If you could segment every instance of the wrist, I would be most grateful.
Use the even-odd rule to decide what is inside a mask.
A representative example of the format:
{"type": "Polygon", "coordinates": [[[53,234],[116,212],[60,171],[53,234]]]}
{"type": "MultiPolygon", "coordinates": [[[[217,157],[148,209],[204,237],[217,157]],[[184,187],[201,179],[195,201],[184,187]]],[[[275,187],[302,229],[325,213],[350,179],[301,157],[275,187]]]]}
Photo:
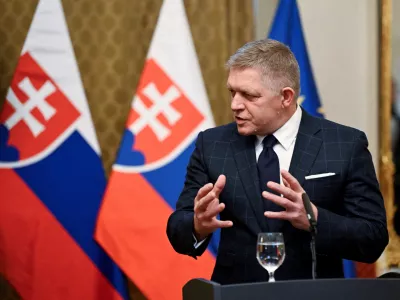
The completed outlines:
{"type": "Polygon", "coordinates": [[[202,241],[204,239],[208,236],[208,233],[204,232],[204,230],[201,230],[197,219],[195,215],[194,217],[194,224],[193,233],[195,236],[198,242],[202,241]]]}

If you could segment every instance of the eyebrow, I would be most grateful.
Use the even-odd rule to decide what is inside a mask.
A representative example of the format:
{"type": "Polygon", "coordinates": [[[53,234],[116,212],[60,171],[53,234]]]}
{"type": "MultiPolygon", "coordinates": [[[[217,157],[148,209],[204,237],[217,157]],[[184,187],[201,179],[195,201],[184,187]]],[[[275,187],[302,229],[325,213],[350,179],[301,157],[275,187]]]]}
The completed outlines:
{"type": "Polygon", "coordinates": [[[231,90],[243,92],[249,94],[259,95],[260,94],[256,91],[252,89],[240,88],[238,88],[236,89],[229,85],[227,85],[228,90],[231,90]]]}

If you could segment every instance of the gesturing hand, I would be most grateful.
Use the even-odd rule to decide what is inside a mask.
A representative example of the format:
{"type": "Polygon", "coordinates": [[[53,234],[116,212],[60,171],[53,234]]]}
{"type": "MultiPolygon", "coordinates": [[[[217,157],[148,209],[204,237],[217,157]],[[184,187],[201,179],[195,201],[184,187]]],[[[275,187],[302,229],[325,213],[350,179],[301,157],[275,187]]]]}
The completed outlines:
{"type": "Polygon", "coordinates": [[[216,216],[225,208],[225,203],[220,203],[218,198],[226,183],[226,179],[224,175],[220,175],[217,180],[215,184],[209,183],[200,188],[194,201],[194,228],[196,237],[199,241],[203,239],[213,232],[218,228],[230,227],[233,225],[232,221],[222,221],[218,220],[216,216]]]}
{"type": "MultiPolygon", "coordinates": [[[[283,197],[264,191],[261,195],[266,199],[286,209],[284,211],[276,212],[266,211],[264,214],[267,218],[287,220],[296,228],[304,230],[309,230],[310,225],[308,220],[302,199],[302,194],[304,191],[298,181],[286,170],[281,170],[281,173],[284,185],[283,186],[274,182],[268,182],[267,186],[271,189],[284,196],[283,197]]],[[[318,217],[318,210],[315,205],[311,203],[316,220],[318,217]]]]}

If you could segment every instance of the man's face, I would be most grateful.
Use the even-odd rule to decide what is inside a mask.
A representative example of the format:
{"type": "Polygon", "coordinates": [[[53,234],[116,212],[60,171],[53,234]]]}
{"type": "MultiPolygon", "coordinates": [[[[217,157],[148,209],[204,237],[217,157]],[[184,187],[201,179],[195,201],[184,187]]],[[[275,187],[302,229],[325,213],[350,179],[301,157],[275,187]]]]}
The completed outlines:
{"type": "Polygon", "coordinates": [[[282,108],[282,99],[281,95],[269,89],[267,80],[262,77],[261,69],[253,68],[248,68],[242,69],[232,68],[229,73],[227,86],[231,93],[231,106],[239,134],[244,135],[265,135],[270,134],[279,128],[282,108]]]}

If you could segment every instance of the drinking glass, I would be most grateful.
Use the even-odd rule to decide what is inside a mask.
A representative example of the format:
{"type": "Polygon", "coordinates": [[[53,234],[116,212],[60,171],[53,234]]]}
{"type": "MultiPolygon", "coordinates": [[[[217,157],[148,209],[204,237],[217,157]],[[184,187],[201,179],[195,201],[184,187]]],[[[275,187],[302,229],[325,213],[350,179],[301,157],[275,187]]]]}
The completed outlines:
{"type": "Polygon", "coordinates": [[[281,266],[285,258],[285,248],[283,234],[278,232],[269,232],[265,233],[259,233],[257,243],[257,259],[261,266],[268,271],[269,275],[269,282],[275,282],[274,276],[274,272],[281,266]]]}

